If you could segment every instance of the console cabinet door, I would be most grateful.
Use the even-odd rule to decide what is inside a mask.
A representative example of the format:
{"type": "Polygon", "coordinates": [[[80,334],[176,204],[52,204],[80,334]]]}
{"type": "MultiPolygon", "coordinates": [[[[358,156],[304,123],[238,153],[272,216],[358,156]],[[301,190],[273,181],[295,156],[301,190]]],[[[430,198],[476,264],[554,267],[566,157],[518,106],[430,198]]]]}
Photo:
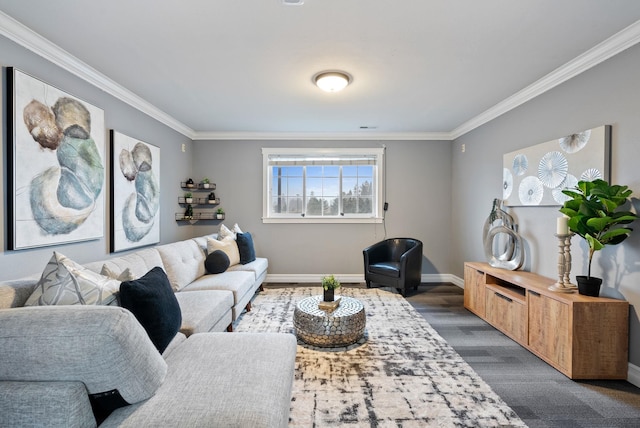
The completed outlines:
{"type": "Polygon", "coordinates": [[[465,266],[464,271],[464,280],[465,284],[464,295],[464,306],[471,311],[482,318],[485,318],[485,284],[484,273],[473,268],[465,266]]]}
{"type": "Polygon", "coordinates": [[[570,309],[569,305],[550,298],[530,290],[527,292],[528,300],[529,334],[529,348],[535,353],[566,374],[571,370],[570,318],[570,309]]]}

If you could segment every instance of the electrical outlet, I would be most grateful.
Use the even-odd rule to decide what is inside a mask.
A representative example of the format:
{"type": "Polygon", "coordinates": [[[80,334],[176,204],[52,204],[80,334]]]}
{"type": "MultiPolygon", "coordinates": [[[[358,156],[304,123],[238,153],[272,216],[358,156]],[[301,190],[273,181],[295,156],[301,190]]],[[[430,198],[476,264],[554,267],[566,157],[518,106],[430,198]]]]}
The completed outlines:
{"type": "Polygon", "coordinates": [[[186,144],[183,143],[181,146],[181,150],[184,154],[186,151],[186,144]]]}
{"type": "Polygon", "coordinates": [[[461,151],[463,154],[466,150],[466,146],[467,145],[463,144],[461,146],[461,151]]]}

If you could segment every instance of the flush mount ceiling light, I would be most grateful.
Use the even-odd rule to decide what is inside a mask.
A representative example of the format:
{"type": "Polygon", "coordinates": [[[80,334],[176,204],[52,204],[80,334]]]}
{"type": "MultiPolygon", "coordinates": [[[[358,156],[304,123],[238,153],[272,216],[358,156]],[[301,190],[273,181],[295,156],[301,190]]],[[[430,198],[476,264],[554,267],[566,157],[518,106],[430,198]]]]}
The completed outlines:
{"type": "Polygon", "coordinates": [[[316,74],[313,78],[313,82],[322,90],[328,92],[337,92],[343,90],[352,80],[350,75],[344,72],[340,71],[326,71],[316,74]]]}

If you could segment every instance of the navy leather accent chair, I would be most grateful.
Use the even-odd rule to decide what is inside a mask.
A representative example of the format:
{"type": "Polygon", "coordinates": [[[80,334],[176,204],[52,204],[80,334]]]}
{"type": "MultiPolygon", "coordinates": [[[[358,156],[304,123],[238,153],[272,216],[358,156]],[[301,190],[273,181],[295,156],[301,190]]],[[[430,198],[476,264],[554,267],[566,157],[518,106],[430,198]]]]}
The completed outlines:
{"type": "Polygon", "coordinates": [[[395,288],[405,297],[408,289],[417,289],[421,281],[422,257],[423,244],[420,240],[409,238],[395,238],[382,241],[372,245],[363,250],[365,280],[367,288],[384,286],[395,288]]]}

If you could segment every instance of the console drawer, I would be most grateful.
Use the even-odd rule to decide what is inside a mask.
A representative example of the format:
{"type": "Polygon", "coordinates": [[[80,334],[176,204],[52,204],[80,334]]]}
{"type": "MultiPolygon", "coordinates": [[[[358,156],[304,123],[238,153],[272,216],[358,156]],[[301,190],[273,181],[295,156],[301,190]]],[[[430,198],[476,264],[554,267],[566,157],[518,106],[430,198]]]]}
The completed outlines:
{"type": "Polygon", "coordinates": [[[498,287],[487,286],[486,293],[486,304],[485,308],[486,314],[486,321],[519,343],[527,343],[528,320],[527,305],[524,299],[506,292],[498,287]]]}

